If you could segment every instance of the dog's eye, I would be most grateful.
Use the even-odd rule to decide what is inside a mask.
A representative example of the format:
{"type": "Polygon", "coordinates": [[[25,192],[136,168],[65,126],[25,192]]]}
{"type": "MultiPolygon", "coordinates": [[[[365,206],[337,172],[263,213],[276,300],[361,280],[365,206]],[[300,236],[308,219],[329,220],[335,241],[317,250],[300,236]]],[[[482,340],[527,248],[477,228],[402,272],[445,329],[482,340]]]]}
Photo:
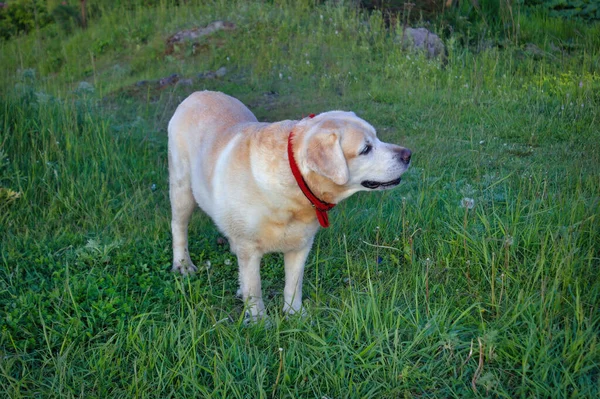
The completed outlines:
{"type": "Polygon", "coordinates": [[[367,155],[372,150],[372,146],[371,144],[367,144],[361,151],[359,154],[360,155],[367,155]]]}

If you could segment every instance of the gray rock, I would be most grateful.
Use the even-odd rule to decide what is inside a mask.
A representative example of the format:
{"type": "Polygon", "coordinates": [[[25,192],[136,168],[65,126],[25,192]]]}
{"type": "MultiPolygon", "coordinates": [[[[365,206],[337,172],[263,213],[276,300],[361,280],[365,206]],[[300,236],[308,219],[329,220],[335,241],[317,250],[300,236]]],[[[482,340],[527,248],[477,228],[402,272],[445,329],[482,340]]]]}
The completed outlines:
{"type": "Polygon", "coordinates": [[[403,32],[401,39],[402,47],[408,50],[425,51],[426,56],[430,59],[439,58],[445,61],[447,56],[447,51],[443,42],[437,35],[424,28],[413,28],[407,27],[403,32]]]}
{"type": "Polygon", "coordinates": [[[207,72],[201,73],[197,75],[198,77],[198,79],[215,79],[216,77],[216,76],[215,72],[209,71],[207,72]]]}
{"type": "Polygon", "coordinates": [[[220,78],[224,76],[227,72],[227,69],[224,67],[220,67],[219,69],[215,71],[215,75],[220,78]]]}
{"type": "Polygon", "coordinates": [[[169,76],[161,79],[159,81],[159,85],[162,87],[175,84],[176,83],[179,81],[179,75],[177,74],[173,74],[169,76]]]}
{"type": "Polygon", "coordinates": [[[198,79],[211,79],[220,78],[224,77],[227,73],[228,72],[226,68],[227,67],[220,67],[220,68],[213,72],[214,71],[209,71],[201,73],[197,75],[198,79]]]}
{"type": "Polygon", "coordinates": [[[217,31],[222,30],[230,30],[235,29],[235,24],[225,21],[216,21],[211,23],[204,27],[199,27],[180,31],[176,33],[167,39],[167,44],[170,45],[186,40],[194,40],[199,38],[203,36],[209,35],[217,31]]]}
{"type": "Polygon", "coordinates": [[[192,86],[193,84],[193,80],[191,79],[180,79],[177,84],[181,86],[192,86]]]}

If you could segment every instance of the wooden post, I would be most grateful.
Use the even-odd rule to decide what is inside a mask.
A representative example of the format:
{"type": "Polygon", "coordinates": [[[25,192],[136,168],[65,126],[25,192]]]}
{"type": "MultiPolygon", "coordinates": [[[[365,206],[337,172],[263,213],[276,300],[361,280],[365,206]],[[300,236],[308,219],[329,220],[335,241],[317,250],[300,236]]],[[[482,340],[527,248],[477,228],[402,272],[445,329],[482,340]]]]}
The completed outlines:
{"type": "Polygon", "coordinates": [[[84,29],[87,28],[86,8],[86,0],[80,0],[81,12],[81,22],[82,26],[84,29]]]}

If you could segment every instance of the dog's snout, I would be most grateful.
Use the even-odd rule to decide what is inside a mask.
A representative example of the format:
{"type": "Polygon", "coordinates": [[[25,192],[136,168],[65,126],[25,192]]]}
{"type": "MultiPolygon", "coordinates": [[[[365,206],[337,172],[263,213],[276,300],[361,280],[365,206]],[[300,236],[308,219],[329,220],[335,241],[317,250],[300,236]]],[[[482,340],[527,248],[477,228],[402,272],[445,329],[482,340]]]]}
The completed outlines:
{"type": "Polygon", "coordinates": [[[407,165],[409,164],[411,159],[412,153],[409,149],[405,148],[403,148],[399,150],[396,156],[401,162],[407,165]]]}

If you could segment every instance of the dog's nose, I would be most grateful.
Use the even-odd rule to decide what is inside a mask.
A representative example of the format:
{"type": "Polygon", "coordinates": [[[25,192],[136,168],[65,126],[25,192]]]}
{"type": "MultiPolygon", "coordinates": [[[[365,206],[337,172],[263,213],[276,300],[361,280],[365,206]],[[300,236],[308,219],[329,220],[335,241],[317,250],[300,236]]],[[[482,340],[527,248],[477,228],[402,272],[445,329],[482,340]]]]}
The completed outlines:
{"type": "Polygon", "coordinates": [[[401,162],[407,165],[410,163],[412,153],[411,152],[409,149],[404,148],[399,151],[397,156],[398,156],[401,162]]]}

